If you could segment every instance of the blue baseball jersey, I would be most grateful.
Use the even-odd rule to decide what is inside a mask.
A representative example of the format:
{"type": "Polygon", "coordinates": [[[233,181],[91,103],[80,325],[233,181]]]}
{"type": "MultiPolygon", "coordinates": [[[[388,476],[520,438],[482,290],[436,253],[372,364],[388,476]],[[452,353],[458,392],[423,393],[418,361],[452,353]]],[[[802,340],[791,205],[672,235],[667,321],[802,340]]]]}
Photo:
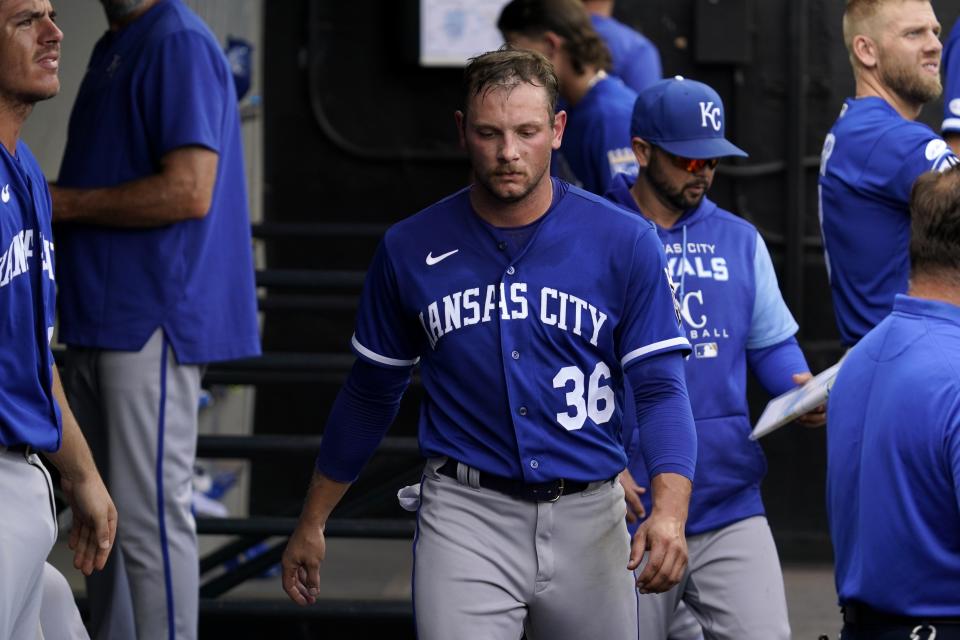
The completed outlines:
{"type": "Polygon", "coordinates": [[[18,142],[15,157],[0,145],[0,292],[0,439],[1,446],[27,445],[42,451],[56,451],[61,445],[60,412],[52,392],[52,373],[53,359],[49,346],[55,319],[54,243],[51,228],[51,201],[44,176],[26,143],[18,142]]]}
{"type": "Polygon", "coordinates": [[[631,148],[630,124],[634,105],[637,95],[618,78],[608,76],[598,81],[575,107],[566,107],[568,118],[559,154],[564,160],[552,164],[556,170],[565,165],[585,190],[602,195],[608,188],[613,176],[622,173],[632,177],[637,175],[638,165],[631,148]]]}
{"type": "Polygon", "coordinates": [[[560,478],[589,481],[612,477],[626,466],[621,437],[624,368],[660,353],[689,350],[689,342],[679,333],[664,255],[652,226],[594,195],[555,179],[553,203],[522,250],[511,256],[498,230],[481,220],[471,208],[468,187],[390,228],[368,271],[352,344],[357,356],[382,367],[409,367],[419,361],[425,393],[418,429],[424,456],[448,456],[490,473],[535,483],[560,478]]]}
{"type": "Polygon", "coordinates": [[[97,43],[71,115],[67,144],[59,178],[61,186],[84,188],[110,187],[158,173],[162,155],[179,148],[194,146],[215,150],[219,158],[211,208],[204,218],[153,228],[122,228],[74,223],[59,226],[61,340],[72,346],[138,351],[158,326],[164,330],[181,364],[204,363],[259,354],[254,274],[237,102],[229,64],[205,24],[178,0],[162,0],[139,19],[119,31],[106,33],[97,43]]]}
{"type": "Polygon", "coordinates": [[[895,294],[906,292],[908,283],[910,226],[909,199],[912,186],[918,176],[930,170],[944,170],[958,161],[944,141],[925,124],[904,119],[882,98],[866,97],[846,100],[838,119],[826,137],[822,153],[819,179],[820,219],[835,315],[843,344],[853,345],[890,312],[895,294]]]}
{"type": "Polygon", "coordinates": [[[942,56],[944,84],[943,102],[944,106],[944,117],[941,129],[942,133],[960,133],[960,21],[956,21],[944,47],[942,56]]]}
{"type": "Polygon", "coordinates": [[[591,21],[594,28],[604,41],[608,48],[612,59],[612,73],[618,77],[635,92],[639,92],[662,78],[662,68],[660,55],[655,45],[645,36],[614,18],[591,14],[591,21]]]}
{"type": "Polygon", "coordinates": [[[828,403],[827,458],[827,507],[835,558],[836,584],[841,603],[856,601],[891,614],[919,617],[960,617],[960,392],[960,308],[946,303],[897,295],[892,313],[851,350],[840,369],[828,403]]]}
{"type": "MultiPolygon", "coordinates": [[[[759,444],[748,439],[751,429],[746,390],[747,350],[770,347],[791,338],[799,328],[782,298],[767,248],[753,225],[704,198],[698,207],[687,212],[669,229],[656,226],[666,254],[668,268],[678,290],[684,332],[692,345],[693,353],[685,362],[685,375],[697,432],[698,447],[697,462],[686,532],[691,535],[715,530],[733,522],[764,513],[759,486],[766,472],[766,460],[759,444]]],[[[618,176],[607,198],[642,216],[629,190],[633,181],[618,176]]],[[[629,470],[640,485],[649,487],[649,476],[642,457],[637,450],[630,455],[629,470]]]]}

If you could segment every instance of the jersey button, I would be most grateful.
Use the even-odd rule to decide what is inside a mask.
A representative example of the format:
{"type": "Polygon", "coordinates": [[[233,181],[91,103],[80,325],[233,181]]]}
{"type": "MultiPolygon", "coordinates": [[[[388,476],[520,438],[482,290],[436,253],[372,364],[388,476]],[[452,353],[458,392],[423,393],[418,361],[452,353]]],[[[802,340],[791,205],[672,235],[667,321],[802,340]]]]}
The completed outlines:
{"type": "Polygon", "coordinates": [[[520,354],[519,351],[515,350],[511,352],[511,356],[514,360],[518,360],[520,358],[520,354]]]}
{"type": "Polygon", "coordinates": [[[518,412],[520,416],[526,416],[528,412],[527,408],[525,406],[521,406],[520,408],[519,406],[518,412]]]}
{"type": "Polygon", "coordinates": [[[533,469],[538,469],[539,467],[539,461],[535,459],[531,459],[529,463],[529,466],[533,469]]]}
{"type": "Polygon", "coordinates": [[[497,244],[497,248],[501,251],[507,250],[506,249],[508,244],[504,241],[502,241],[497,244]]]}
{"type": "Polygon", "coordinates": [[[512,275],[515,273],[515,269],[513,266],[509,266],[506,270],[506,272],[508,275],[512,275]]]}

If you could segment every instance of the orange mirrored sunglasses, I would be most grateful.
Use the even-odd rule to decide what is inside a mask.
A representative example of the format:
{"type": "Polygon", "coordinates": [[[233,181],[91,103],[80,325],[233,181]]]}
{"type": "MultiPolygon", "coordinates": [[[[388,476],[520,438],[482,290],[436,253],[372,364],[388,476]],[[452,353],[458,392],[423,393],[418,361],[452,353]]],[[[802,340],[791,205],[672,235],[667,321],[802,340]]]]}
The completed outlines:
{"type": "Polygon", "coordinates": [[[699,172],[704,168],[715,169],[719,163],[719,158],[703,159],[694,159],[678,156],[661,149],[666,156],[668,156],[673,165],[692,174],[699,172]]]}

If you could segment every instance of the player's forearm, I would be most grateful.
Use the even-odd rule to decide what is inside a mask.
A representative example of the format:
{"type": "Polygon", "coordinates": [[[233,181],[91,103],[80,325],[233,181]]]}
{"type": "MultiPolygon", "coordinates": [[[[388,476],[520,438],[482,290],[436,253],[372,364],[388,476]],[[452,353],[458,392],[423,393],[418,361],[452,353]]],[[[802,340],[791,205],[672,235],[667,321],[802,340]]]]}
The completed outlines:
{"type": "Polygon", "coordinates": [[[681,533],[687,519],[689,501],[692,489],[692,482],[687,478],[677,473],[662,473],[653,477],[651,481],[652,501],[652,509],[655,514],[676,519],[681,525],[681,533]]]}
{"type": "Polygon", "coordinates": [[[81,482],[97,472],[92,455],[76,420],[69,407],[57,368],[53,366],[53,390],[55,399],[60,409],[62,419],[63,431],[61,448],[56,453],[48,453],[44,456],[53,463],[62,475],[75,482],[81,482]]]}
{"type": "Polygon", "coordinates": [[[93,189],[81,189],[63,188],[51,185],[50,189],[53,202],[53,220],[59,222],[77,222],[114,227],[145,228],[163,226],[186,220],[202,218],[208,209],[204,209],[192,185],[186,182],[172,182],[159,174],[113,187],[93,189]]]}
{"type": "Polygon", "coordinates": [[[192,147],[175,150],[164,156],[158,173],[110,187],[86,189],[71,188],[50,185],[53,208],[53,219],[58,222],[79,222],[98,225],[134,228],[145,228],[163,226],[187,220],[203,218],[210,209],[218,162],[218,155],[210,150],[192,147]]]}
{"type": "Polygon", "coordinates": [[[323,529],[331,513],[350,487],[351,483],[338,482],[327,477],[319,472],[314,472],[301,515],[301,521],[308,522],[323,529]]]}

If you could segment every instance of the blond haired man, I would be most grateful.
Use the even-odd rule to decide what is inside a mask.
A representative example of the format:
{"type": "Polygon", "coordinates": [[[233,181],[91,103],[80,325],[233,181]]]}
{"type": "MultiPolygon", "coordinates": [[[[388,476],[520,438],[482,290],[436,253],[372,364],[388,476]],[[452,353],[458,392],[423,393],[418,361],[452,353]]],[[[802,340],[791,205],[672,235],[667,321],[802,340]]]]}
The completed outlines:
{"type": "Polygon", "coordinates": [[[895,295],[908,289],[910,221],[908,202],[912,185],[918,176],[930,170],[942,170],[957,163],[957,159],[940,136],[916,120],[924,104],[938,97],[942,91],[940,76],[940,25],[928,0],[848,0],[843,20],[844,37],[856,80],[856,96],[845,101],[838,119],[825,139],[820,166],[820,218],[834,307],[842,342],[851,347],[890,312],[895,295]]]}

